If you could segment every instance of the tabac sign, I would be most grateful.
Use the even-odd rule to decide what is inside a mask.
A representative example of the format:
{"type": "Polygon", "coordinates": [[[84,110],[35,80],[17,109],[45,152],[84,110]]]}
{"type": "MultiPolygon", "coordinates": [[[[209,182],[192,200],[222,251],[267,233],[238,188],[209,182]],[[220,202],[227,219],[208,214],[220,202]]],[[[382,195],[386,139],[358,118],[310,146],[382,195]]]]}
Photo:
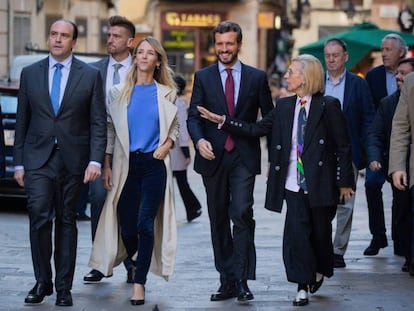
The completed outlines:
{"type": "Polygon", "coordinates": [[[164,29],[169,28],[179,28],[206,27],[210,28],[215,26],[225,19],[225,15],[220,13],[212,12],[202,12],[180,11],[168,11],[166,12],[162,12],[161,17],[162,22],[162,26],[164,29]]]}

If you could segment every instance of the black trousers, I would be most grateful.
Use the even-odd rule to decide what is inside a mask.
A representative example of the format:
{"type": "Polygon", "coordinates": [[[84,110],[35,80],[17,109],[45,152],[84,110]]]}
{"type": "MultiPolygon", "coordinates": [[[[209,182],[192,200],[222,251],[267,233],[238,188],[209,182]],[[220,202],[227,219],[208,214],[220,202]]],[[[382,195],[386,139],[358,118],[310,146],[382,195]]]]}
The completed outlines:
{"type": "Polygon", "coordinates": [[[393,195],[392,206],[392,229],[391,229],[395,255],[403,256],[407,258],[411,257],[411,233],[413,224],[412,223],[411,198],[411,194],[409,189],[402,191],[394,187],[391,182],[393,195]]]}
{"type": "Polygon", "coordinates": [[[300,284],[311,284],[315,282],[317,272],[329,277],[333,276],[333,255],[332,232],[332,221],[335,215],[336,206],[330,207],[310,207],[308,197],[303,191],[297,192],[293,192],[286,190],[285,195],[287,206],[287,210],[284,230],[283,243],[283,257],[288,281],[300,284]]]}
{"type": "Polygon", "coordinates": [[[201,205],[199,201],[193,192],[188,182],[187,175],[187,170],[181,170],[179,171],[173,171],[173,175],[176,179],[179,191],[183,201],[186,211],[187,218],[190,218],[197,213],[198,210],[201,209],[201,205]]]}
{"type": "Polygon", "coordinates": [[[221,164],[213,176],[203,176],[203,182],[206,189],[208,210],[210,222],[211,235],[216,269],[220,274],[220,278],[221,282],[231,281],[241,279],[245,280],[250,279],[255,279],[256,259],[256,255],[254,241],[255,222],[253,218],[253,194],[255,179],[255,175],[250,172],[241,161],[237,150],[234,150],[230,153],[225,152],[221,164]],[[233,228],[230,227],[232,222],[233,228]]]}
{"type": "Polygon", "coordinates": [[[56,275],[55,280],[55,287],[57,291],[71,289],[75,268],[77,241],[76,210],[82,184],[83,175],[74,175],[67,171],[63,163],[59,150],[54,150],[49,160],[41,169],[25,171],[25,188],[27,195],[27,205],[30,223],[30,239],[33,264],[36,281],[44,283],[52,283],[52,277],[51,259],[52,253],[52,229],[54,220],[54,258],[56,275]]]}

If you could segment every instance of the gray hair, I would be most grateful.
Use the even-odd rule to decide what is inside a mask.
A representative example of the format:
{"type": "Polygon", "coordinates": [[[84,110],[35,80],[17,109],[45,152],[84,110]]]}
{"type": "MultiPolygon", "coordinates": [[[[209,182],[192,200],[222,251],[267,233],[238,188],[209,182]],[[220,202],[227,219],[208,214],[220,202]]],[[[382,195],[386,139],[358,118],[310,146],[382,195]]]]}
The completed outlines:
{"type": "Polygon", "coordinates": [[[382,40],[382,44],[385,40],[390,39],[395,40],[396,44],[396,46],[399,50],[403,50],[405,52],[403,58],[407,54],[408,50],[407,44],[401,36],[395,33],[389,33],[391,34],[387,34],[382,40]]]}

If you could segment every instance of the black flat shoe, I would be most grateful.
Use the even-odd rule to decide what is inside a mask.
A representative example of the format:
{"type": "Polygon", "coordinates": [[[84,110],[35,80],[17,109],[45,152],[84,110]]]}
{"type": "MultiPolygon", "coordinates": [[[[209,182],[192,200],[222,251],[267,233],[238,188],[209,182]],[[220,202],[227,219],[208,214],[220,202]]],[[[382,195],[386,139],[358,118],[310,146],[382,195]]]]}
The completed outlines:
{"type": "Polygon", "coordinates": [[[304,290],[299,290],[297,294],[295,300],[293,300],[293,306],[304,306],[308,304],[309,304],[308,293],[304,290]]]}
{"type": "Polygon", "coordinates": [[[321,286],[324,280],[324,279],[323,275],[322,277],[318,282],[317,280],[314,284],[310,284],[309,287],[309,292],[312,293],[312,294],[317,292],[321,286]]]}
{"type": "Polygon", "coordinates": [[[145,303],[145,299],[130,299],[131,305],[135,305],[133,306],[139,305],[143,305],[145,303]]]}
{"type": "Polygon", "coordinates": [[[25,299],[25,303],[28,304],[39,304],[43,303],[45,297],[53,294],[53,283],[46,284],[44,283],[38,283],[38,281],[35,285],[29,292],[25,299]]]}
{"type": "Polygon", "coordinates": [[[73,306],[73,302],[71,294],[72,293],[68,290],[61,290],[57,292],[56,301],[56,306],[73,306]]]}
{"type": "Polygon", "coordinates": [[[83,281],[86,283],[96,283],[101,281],[104,276],[100,271],[94,269],[89,272],[89,273],[84,276],[83,281]]]}

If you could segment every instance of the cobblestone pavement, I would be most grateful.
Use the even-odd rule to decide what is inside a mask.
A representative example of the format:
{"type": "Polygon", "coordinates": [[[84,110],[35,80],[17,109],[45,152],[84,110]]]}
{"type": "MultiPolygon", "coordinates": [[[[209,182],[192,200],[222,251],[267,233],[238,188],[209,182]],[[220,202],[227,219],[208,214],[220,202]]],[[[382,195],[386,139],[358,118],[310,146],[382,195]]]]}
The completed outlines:
{"type": "MultiPolygon", "coordinates": [[[[178,243],[175,272],[168,282],[149,273],[146,289],[146,304],[142,306],[131,306],[129,300],[133,287],[125,282],[126,274],[123,266],[116,267],[113,276],[97,284],[83,284],[82,278],[90,269],[87,265],[90,253],[90,222],[78,222],[79,240],[77,263],[72,293],[75,306],[65,308],[69,310],[146,310],[175,311],[192,310],[201,311],[236,310],[249,311],[298,310],[302,307],[293,307],[291,301],[295,297],[296,285],[287,282],[283,265],[281,251],[284,214],[271,213],[263,208],[266,180],[265,176],[266,164],[264,159],[263,164],[263,174],[257,177],[255,192],[256,245],[257,249],[257,279],[248,283],[256,298],[248,304],[241,305],[231,299],[223,302],[211,302],[208,297],[219,287],[218,274],[214,268],[204,190],[200,176],[189,169],[188,175],[192,187],[203,204],[203,215],[190,224],[186,222],[184,209],[180,196],[176,195],[176,203],[178,234],[178,243]]],[[[336,269],[333,277],[326,280],[318,293],[310,296],[310,304],[302,310],[331,310],[386,311],[413,310],[414,300],[414,278],[400,270],[404,259],[393,255],[392,242],[390,236],[390,213],[391,191],[389,185],[384,186],[385,213],[387,221],[387,232],[390,246],[380,251],[379,255],[372,257],[363,256],[363,251],[370,241],[368,226],[367,211],[362,177],[359,178],[351,239],[345,258],[347,267],[343,269],[336,269]]],[[[4,210],[3,205],[0,214],[0,310],[59,310],[63,308],[55,306],[55,295],[50,296],[45,303],[39,306],[25,306],[23,302],[28,291],[34,284],[34,279],[30,253],[27,215],[23,212],[17,213],[4,210]]]]}

